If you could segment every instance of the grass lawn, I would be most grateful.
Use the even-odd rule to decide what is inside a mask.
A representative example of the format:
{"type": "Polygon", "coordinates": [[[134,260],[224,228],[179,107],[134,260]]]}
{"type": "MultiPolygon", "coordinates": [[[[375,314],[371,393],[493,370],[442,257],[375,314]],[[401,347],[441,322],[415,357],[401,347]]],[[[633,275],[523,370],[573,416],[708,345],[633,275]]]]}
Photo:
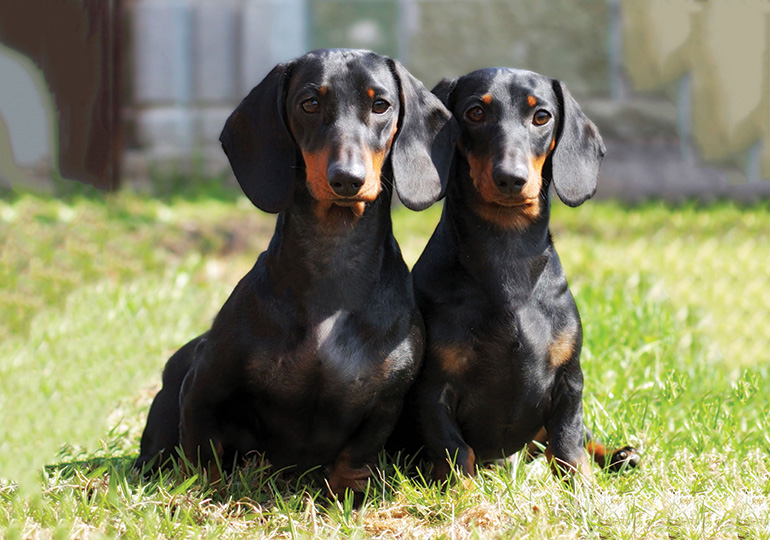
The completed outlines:
{"type": "MultiPolygon", "coordinates": [[[[256,462],[232,475],[228,490],[214,491],[201,479],[172,474],[143,481],[131,469],[150,402],[159,387],[161,367],[176,348],[205,329],[239,278],[248,270],[271,236],[273,220],[233,193],[202,197],[148,199],[128,192],[105,197],[89,194],[54,200],[26,195],[0,201],[0,479],[0,538],[174,537],[507,538],[770,538],[770,213],[767,207],[669,207],[653,204],[628,209],[610,202],[590,202],[575,210],[555,205],[551,228],[584,323],[585,407],[588,427],[609,443],[632,442],[643,454],[643,468],[617,477],[597,472],[595,485],[565,486],[553,479],[542,460],[527,465],[519,459],[481,471],[475,478],[444,488],[404,474],[403,463],[382,462],[362,510],[353,511],[349,501],[328,502],[319,474],[276,473],[256,462]]],[[[441,211],[438,205],[420,214],[401,209],[394,212],[394,227],[408,263],[415,262],[441,211]]]]}

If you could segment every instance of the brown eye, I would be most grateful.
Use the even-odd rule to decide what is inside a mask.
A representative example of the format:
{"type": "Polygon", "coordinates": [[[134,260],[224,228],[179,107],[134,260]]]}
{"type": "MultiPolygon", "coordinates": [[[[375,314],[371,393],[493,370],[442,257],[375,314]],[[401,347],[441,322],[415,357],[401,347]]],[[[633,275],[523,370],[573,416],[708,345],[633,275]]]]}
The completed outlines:
{"type": "Polygon", "coordinates": [[[380,99],[373,101],[372,108],[372,112],[376,114],[382,114],[386,112],[390,107],[390,105],[387,101],[380,99]]]}
{"type": "Polygon", "coordinates": [[[484,119],[485,115],[483,108],[479,106],[475,106],[470,109],[466,112],[466,116],[470,121],[475,122],[480,122],[484,119]]]}
{"type": "Polygon", "coordinates": [[[544,110],[538,110],[535,114],[532,121],[534,125],[538,126],[542,126],[549,122],[551,118],[551,114],[544,110]]]}
{"type": "Polygon", "coordinates": [[[306,113],[311,114],[317,113],[320,109],[320,104],[318,100],[314,98],[310,98],[302,102],[301,105],[302,108],[306,113]]]}

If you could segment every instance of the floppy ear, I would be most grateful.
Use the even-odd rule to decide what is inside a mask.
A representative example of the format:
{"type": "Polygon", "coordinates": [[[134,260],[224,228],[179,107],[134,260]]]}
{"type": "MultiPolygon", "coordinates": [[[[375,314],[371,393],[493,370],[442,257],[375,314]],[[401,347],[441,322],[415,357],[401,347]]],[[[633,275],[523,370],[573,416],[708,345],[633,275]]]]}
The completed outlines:
{"type": "Polygon", "coordinates": [[[241,188],[254,205],[266,212],[275,213],[282,211],[288,206],[293,195],[297,148],[284,119],[284,104],[285,90],[292,64],[278,64],[241,102],[227,120],[220,136],[220,141],[241,188]]]}
{"type": "Polygon", "coordinates": [[[399,86],[400,110],[397,133],[391,149],[391,161],[395,187],[400,199],[405,206],[413,210],[423,210],[441,198],[446,184],[450,169],[455,142],[459,131],[456,122],[450,113],[437,97],[432,94],[397,61],[389,60],[390,68],[399,86]]]}
{"type": "Polygon", "coordinates": [[[606,150],[597,128],[585,115],[562,82],[554,80],[552,84],[558,99],[560,108],[560,123],[556,145],[551,155],[552,179],[557,193],[562,201],[569,206],[576,207],[595,194],[599,169],[606,150]]]}
{"type": "Polygon", "coordinates": [[[450,106],[449,99],[457,84],[458,78],[450,79],[444,78],[430,91],[439,98],[448,109],[450,106]]]}

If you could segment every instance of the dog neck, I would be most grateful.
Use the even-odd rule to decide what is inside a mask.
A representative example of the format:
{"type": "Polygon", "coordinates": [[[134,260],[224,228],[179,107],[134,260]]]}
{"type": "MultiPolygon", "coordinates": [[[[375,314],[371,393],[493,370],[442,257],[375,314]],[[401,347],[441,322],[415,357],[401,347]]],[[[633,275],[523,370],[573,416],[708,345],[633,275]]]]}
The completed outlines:
{"type": "MultiPolygon", "coordinates": [[[[473,208],[480,201],[480,197],[472,187],[472,182],[468,174],[461,176],[462,168],[458,166],[457,174],[450,180],[440,225],[447,244],[456,251],[457,260],[467,272],[496,290],[509,289],[508,285],[516,284],[515,290],[527,290],[532,288],[550,259],[555,256],[548,223],[550,211],[547,182],[542,189],[540,210],[536,218],[526,221],[525,226],[501,226],[500,222],[491,222],[473,208]]],[[[511,208],[501,209],[510,213],[511,208]]]]}
{"type": "Polygon", "coordinates": [[[378,198],[367,206],[362,215],[356,216],[349,207],[337,207],[319,217],[318,204],[306,191],[297,191],[293,204],[278,216],[275,232],[268,248],[263,257],[272,282],[279,288],[306,302],[341,309],[355,309],[379,282],[386,264],[393,264],[393,257],[402,260],[393,236],[390,215],[390,190],[383,189],[378,198]]]}

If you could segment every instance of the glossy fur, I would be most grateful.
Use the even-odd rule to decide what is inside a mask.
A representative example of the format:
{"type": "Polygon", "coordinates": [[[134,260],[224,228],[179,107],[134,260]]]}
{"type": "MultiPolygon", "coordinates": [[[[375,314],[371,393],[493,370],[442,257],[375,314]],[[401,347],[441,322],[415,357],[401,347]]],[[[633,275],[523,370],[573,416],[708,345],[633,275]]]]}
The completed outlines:
{"type": "Polygon", "coordinates": [[[279,213],[272,242],[225,303],[208,332],[185,345],[167,362],[162,388],[152,405],[136,465],[162,464],[179,444],[188,460],[205,467],[215,477],[214,452],[226,463],[255,451],[264,453],[273,466],[326,467],[330,489],[335,494],[363,489],[376,456],[393,427],[423,357],[424,327],[414,299],[410,277],[391,229],[390,202],[393,186],[405,205],[420,210],[438,199],[447,176],[457,129],[447,109],[397,62],[367,51],[320,50],[276,67],[242,102],[227,121],[220,140],[240,184],[256,207],[279,213]]]}
{"type": "MultiPolygon", "coordinates": [[[[453,80],[444,80],[434,90],[458,119],[461,130],[441,221],[413,270],[416,296],[426,324],[427,346],[424,364],[405,409],[403,425],[416,425],[438,480],[448,476],[451,459],[466,474],[473,474],[477,463],[499,459],[521,450],[537,438],[548,444],[546,452],[560,471],[589,473],[584,445],[585,431],[582,416],[583,377],[579,361],[582,338],[580,317],[549,233],[549,188],[552,183],[564,202],[574,207],[593,195],[605,147],[595,126],[587,119],[561,82],[530,72],[510,69],[484,69],[453,80]]],[[[632,467],[639,458],[629,447],[607,461],[602,447],[595,445],[594,452],[607,465],[617,466],[621,454],[632,467]]]]}

